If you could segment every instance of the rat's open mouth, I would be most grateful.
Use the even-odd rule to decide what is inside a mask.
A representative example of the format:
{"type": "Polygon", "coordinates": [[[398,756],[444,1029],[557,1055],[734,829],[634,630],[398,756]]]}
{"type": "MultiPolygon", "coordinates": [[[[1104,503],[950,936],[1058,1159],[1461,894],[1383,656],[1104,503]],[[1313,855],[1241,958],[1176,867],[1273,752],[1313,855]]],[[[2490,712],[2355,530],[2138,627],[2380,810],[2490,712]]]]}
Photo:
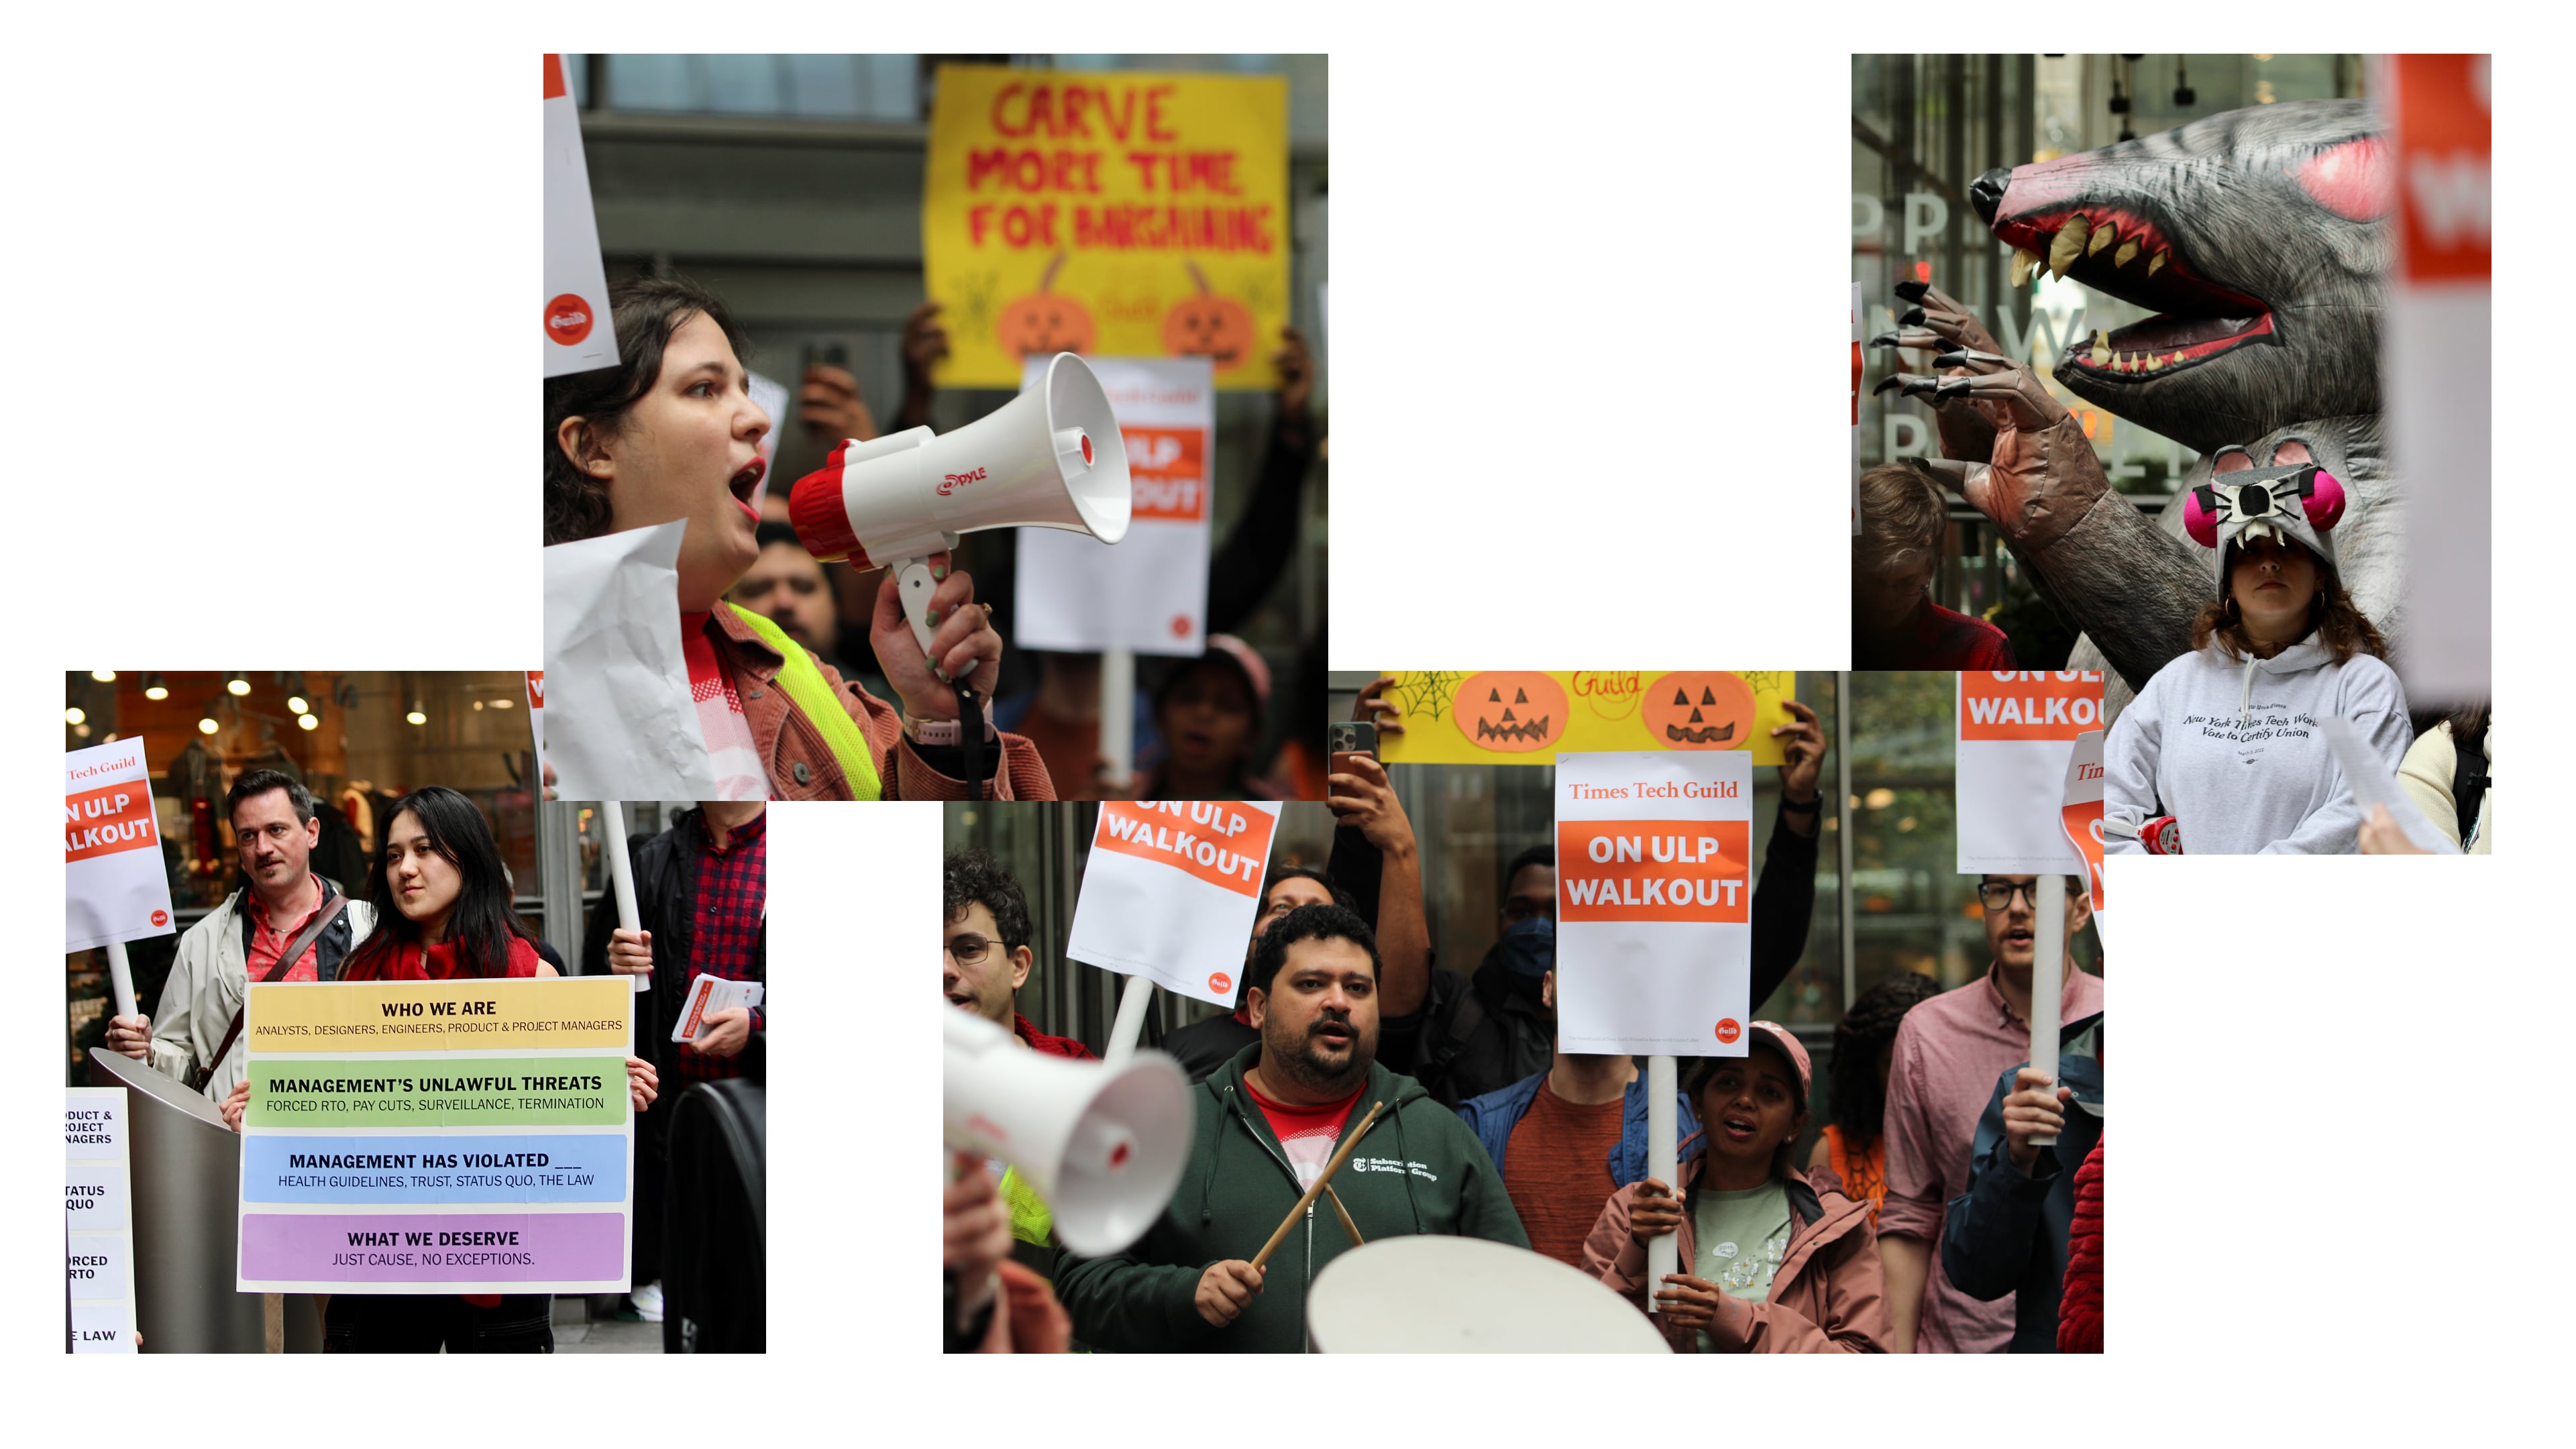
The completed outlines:
{"type": "Polygon", "coordinates": [[[2114,205],[2073,203],[1993,223],[1993,231],[2014,248],[2012,282],[2022,286],[2037,269],[2074,278],[2085,286],[2160,314],[2068,346],[2057,366],[2062,371],[2133,383],[2195,366],[2241,345],[2280,342],[2272,310],[2258,299],[2199,277],[2175,252],[2171,239],[2151,220],[2114,205]]]}

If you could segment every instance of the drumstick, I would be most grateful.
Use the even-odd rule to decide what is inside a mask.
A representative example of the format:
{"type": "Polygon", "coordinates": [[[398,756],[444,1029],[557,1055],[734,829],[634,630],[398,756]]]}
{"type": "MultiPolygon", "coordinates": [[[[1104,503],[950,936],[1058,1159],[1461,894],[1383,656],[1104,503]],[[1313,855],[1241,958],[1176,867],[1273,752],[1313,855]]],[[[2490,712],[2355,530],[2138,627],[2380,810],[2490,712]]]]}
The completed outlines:
{"type": "Polygon", "coordinates": [[[1327,1186],[1325,1196],[1331,1203],[1339,1220],[1355,1246],[1365,1246],[1366,1241],[1357,1228],[1355,1223],[1339,1198],[1337,1192],[1327,1186]]]}
{"type": "Polygon", "coordinates": [[[1310,1209],[1314,1201],[1328,1186],[1331,1178],[1344,1164],[1357,1144],[1378,1118],[1385,1104],[1381,1101],[1375,1103],[1356,1131],[1346,1136],[1322,1172],[1285,1217],[1250,1264],[1257,1271],[1263,1269],[1268,1259],[1284,1240],[1297,1220],[1310,1209]]]}

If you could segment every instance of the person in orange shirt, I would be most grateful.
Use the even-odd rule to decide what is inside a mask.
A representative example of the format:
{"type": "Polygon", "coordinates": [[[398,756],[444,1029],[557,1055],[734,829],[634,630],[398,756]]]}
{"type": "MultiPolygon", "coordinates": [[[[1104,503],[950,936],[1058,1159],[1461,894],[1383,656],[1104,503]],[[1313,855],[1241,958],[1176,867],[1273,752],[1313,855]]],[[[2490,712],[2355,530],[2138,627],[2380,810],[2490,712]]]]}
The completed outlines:
{"type": "Polygon", "coordinates": [[[1850,1197],[1867,1202],[1873,1227],[1886,1191],[1885,1146],[1881,1131],[1894,1044],[1900,1022],[1909,1009],[1940,991],[1932,979],[1909,971],[1861,993],[1836,1027],[1829,1071],[1830,1109],[1834,1120],[1824,1128],[1809,1158],[1809,1169],[1828,1168],[1837,1175],[1850,1197]]]}

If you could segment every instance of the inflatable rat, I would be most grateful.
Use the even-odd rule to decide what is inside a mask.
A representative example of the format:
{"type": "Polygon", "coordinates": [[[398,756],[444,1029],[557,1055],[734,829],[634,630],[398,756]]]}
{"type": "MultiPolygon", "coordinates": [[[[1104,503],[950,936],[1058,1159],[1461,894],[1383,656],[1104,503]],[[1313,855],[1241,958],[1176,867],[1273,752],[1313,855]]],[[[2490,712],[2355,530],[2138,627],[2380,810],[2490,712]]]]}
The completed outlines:
{"type": "Polygon", "coordinates": [[[2007,358],[1963,306],[1918,283],[1897,288],[1914,306],[1876,345],[1941,351],[1942,378],[1897,375],[1879,387],[1934,398],[1946,458],[1927,465],[1995,522],[2050,604],[2083,632],[2071,665],[2110,668],[2126,683],[2115,704],[2190,646],[2190,622],[2208,595],[2208,553],[2186,541],[2186,497],[2208,482],[2221,449],[2239,449],[2259,467],[2312,459],[2341,484],[2347,511],[2335,533],[2340,578],[2395,651],[2402,648],[2403,499],[2388,469],[2380,416],[2379,319],[2391,247],[2384,220],[2390,200],[2378,120],[2365,100],[2287,102],[2219,114],[2155,136],[1978,177],[1969,197],[1998,238],[2013,246],[2016,284],[2042,269],[2157,313],[2142,322],[2073,341],[2053,365],[2057,383],[2102,408],[2200,451],[2161,521],[2149,519],[2110,487],[2080,426],[2018,359],[2007,358]]]}

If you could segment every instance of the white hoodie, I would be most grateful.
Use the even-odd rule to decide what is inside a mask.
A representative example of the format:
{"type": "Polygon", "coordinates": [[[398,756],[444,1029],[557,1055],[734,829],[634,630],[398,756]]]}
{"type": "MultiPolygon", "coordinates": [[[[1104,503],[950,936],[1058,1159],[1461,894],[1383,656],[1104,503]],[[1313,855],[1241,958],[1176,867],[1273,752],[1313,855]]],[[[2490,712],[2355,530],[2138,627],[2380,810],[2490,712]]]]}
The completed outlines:
{"type": "Polygon", "coordinates": [[[2318,723],[2333,714],[2347,717],[2393,776],[2412,738],[2406,700],[2395,672],[2377,657],[2359,653],[2338,667],[2313,633],[2269,659],[2230,660],[2215,644],[2173,660],[2157,673],[2115,721],[2104,745],[2105,844],[2110,853],[2142,854],[2140,842],[2109,827],[2112,820],[2175,816],[2185,854],[2327,854],[2356,852],[2360,815],[2318,723]]]}

